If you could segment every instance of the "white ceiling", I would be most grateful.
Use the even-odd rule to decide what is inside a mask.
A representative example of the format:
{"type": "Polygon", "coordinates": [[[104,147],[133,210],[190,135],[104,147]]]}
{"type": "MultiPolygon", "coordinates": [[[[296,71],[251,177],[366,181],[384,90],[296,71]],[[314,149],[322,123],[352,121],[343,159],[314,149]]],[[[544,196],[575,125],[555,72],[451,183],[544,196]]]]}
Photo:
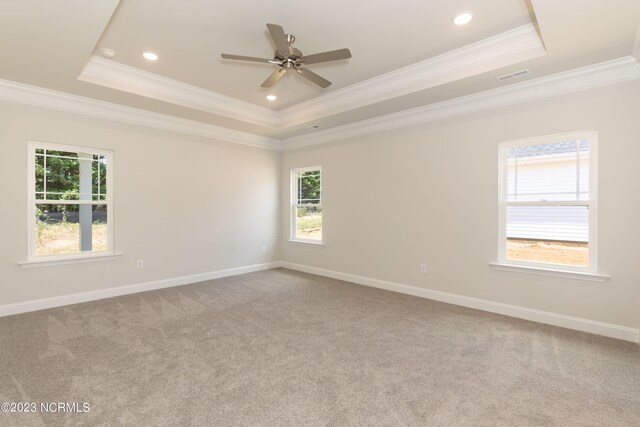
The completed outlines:
{"type": "Polygon", "coordinates": [[[639,32],[640,0],[399,0],[395,1],[363,0],[310,2],[287,0],[241,2],[226,0],[186,0],[179,2],[160,2],[152,0],[20,0],[0,0],[0,78],[245,132],[282,139],[318,132],[309,128],[314,124],[322,126],[319,131],[512,84],[519,82],[498,83],[495,76],[527,68],[532,72],[526,79],[534,79],[583,66],[631,55],[639,32]],[[288,75],[270,90],[259,87],[275,65],[221,60],[220,52],[270,58],[275,48],[264,25],[268,22],[279,24],[297,37],[295,46],[307,54],[348,47],[353,55],[352,59],[307,66],[334,83],[324,90],[295,75],[288,75]],[[468,9],[475,16],[469,25],[460,28],[452,23],[453,16],[468,9]],[[161,58],[153,64],[143,59],[141,53],[147,49],[156,52],[161,58]],[[116,51],[116,57],[108,61],[98,56],[103,46],[116,51]],[[274,93],[279,99],[273,104],[265,100],[266,93],[274,93]]]}
{"type": "Polygon", "coordinates": [[[194,0],[179,2],[159,2],[155,0],[123,0],[99,42],[95,53],[99,55],[99,48],[107,47],[117,51],[115,61],[266,107],[280,109],[313,97],[417,62],[531,22],[525,2],[521,0],[484,0],[477,5],[473,24],[458,28],[451,22],[456,13],[469,7],[469,0],[432,0],[428,1],[406,0],[325,0],[321,2],[283,0],[255,1],[248,8],[245,2],[230,0],[194,0]],[[282,25],[286,32],[296,35],[295,46],[306,54],[310,54],[347,47],[352,51],[353,59],[314,65],[308,67],[334,83],[326,91],[295,75],[288,75],[273,89],[265,89],[258,87],[277,66],[269,64],[239,62],[220,59],[221,52],[273,59],[275,47],[265,27],[266,22],[282,25]],[[140,56],[145,48],[157,52],[161,59],[151,64],[140,56]],[[274,93],[280,98],[274,104],[265,99],[266,93],[274,93]]]}

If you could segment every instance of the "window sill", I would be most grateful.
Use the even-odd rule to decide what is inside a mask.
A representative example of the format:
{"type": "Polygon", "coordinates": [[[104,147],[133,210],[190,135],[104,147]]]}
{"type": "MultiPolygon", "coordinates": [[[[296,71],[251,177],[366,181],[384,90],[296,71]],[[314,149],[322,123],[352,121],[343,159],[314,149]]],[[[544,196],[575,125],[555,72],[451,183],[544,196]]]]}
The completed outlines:
{"type": "Polygon", "coordinates": [[[304,241],[299,240],[295,240],[289,239],[288,242],[289,243],[305,245],[316,246],[324,246],[326,245],[322,242],[304,241]]]}
{"type": "Polygon", "coordinates": [[[490,263],[489,265],[494,269],[499,270],[516,272],[547,276],[559,277],[564,278],[596,282],[604,282],[608,280],[610,276],[600,274],[565,270],[559,270],[548,268],[525,266],[502,263],[490,263]]]}
{"type": "Polygon", "coordinates": [[[122,253],[109,253],[111,254],[95,255],[71,258],[51,259],[36,260],[21,262],[17,263],[23,268],[33,268],[55,266],[73,264],[93,262],[106,261],[118,259],[122,256],[122,253]]]}

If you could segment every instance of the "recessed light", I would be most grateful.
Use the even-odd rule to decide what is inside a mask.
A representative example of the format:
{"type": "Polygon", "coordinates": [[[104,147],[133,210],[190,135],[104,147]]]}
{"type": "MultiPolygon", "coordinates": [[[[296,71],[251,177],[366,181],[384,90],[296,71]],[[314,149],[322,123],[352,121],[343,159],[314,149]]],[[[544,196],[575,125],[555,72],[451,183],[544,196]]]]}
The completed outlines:
{"type": "Polygon", "coordinates": [[[267,94],[266,99],[270,101],[275,101],[277,98],[277,96],[273,95],[268,95],[267,94]]]}
{"type": "Polygon", "coordinates": [[[464,25],[468,23],[472,20],[472,14],[468,12],[463,12],[456,16],[453,21],[455,24],[460,26],[464,25]]]}
{"type": "Polygon", "coordinates": [[[116,54],[114,50],[107,48],[102,48],[101,51],[102,56],[106,58],[113,58],[115,55],[116,54]]]}
{"type": "Polygon", "coordinates": [[[155,61],[158,59],[158,55],[152,52],[144,52],[143,55],[144,58],[150,61],[155,61]]]}

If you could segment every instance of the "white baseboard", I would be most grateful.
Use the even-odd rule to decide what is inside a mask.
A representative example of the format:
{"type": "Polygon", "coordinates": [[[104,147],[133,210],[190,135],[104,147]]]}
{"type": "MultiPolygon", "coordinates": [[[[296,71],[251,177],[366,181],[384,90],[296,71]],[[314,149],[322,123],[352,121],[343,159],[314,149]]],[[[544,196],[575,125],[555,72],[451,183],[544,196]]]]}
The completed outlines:
{"type": "Polygon", "coordinates": [[[271,262],[167,279],[54,297],[2,305],[0,305],[0,317],[119,296],[182,285],[281,267],[354,283],[457,305],[542,323],[576,330],[638,343],[640,339],[640,330],[628,327],[517,306],[397,283],[289,262],[276,261],[271,262]]]}
{"type": "Polygon", "coordinates": [[[237,275],[280,267],[282,262],[277,261],[268,263],[259,264],[227,269],[192,275],[176,277],[155,281],[78,293],[9,304],[4,305],[0,305],[0,317],[46,309],[56,307],[125,295],[159,289],[189,284],[209,280],[237,275]]]}
{"type": "Polygon", "coordinates": [[[452,304],[537,322],[633,342],[638,343],[640,336],[640,330],[628,327],[554,313],[513,305],[470,297],[407,285],[366,277],[288,262],[282,262],[281,267],[368,286],[411,295],[452,304]]]}

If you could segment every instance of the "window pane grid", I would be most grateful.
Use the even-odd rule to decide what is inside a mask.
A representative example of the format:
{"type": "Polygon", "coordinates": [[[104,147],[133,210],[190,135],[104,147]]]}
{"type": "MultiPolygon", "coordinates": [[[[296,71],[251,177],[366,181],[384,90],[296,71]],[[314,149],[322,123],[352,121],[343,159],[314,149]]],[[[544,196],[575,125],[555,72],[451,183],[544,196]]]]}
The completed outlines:
{"type": "Polygon", "coordinates": [[[503,148],[505,172],[501,204],[503,211],[501,257],[507,260],[531,263],[553,264],[585,269],[593,266],[591,242],[593,226],[592,204],[590,186],[590,156],[591,144],[588,138],[581,137],[564,140],[525,143],[521,142],[503,148]]]}
{"type": "Polygon", "coordinates": [[[96,196],[101,195],[100,193],[96,193],[78,192],[74,193],[64,192],[54,192],[36,191],[35,194],[41,194],[62,195],[69,195],[69,196],[73,195],[78,196],[78,195],[83,196],[96,196]]]}
{"type": "Polygon", "coordinates": [[[81,159],[76,156],[68,156],[58,155],[48,154],[46,151],[45,154],[40,155],[43,156],[47,158],[52,158],[67,159],[79,161],[77,160],[84,160],[82,159],[81,159]]]}
{"type": "Polygon", "coordinates": [[[44,166],[43,173],[43,185],[44,191],[46,194],[47,190],[47,181],[46,177],[47,165],[47,156],[44,156],[43,159],[44,166]]]}
{"type": "Polygon", "coordinates": [[[303,170],[294,170],[292,184],[294,185],[293,192],[292,232],[291,237],[294,240],[313,242],[320,242],[322,239],[322,201],[321,178],[321,170],[317,169],[305,169],[303,170]]]}
{"type": "Polygon", "coordinates": [[[36,199],[38,203],[50,204],[51,205],[101,205],[106,203],[107,199],[101,200],[82,200],[52,199],[36,199]]]}
{"type": "Polygon", "coordinates": [[[593,202],[590,200],[577,200],[565,201],[561,200],[557,201],[549,200],[543,201],[507,201],[501,202],[506,206],[589,206],[593,202]]]}
{"type": "MultiPolygon", "coordinates": [[[[589,191],[579,191],[575,192],[571,191],[569,192],[547,192],[533,193],[535,192],[527,193],[521,193],[520,195],[532,196],[553,195],[589,195],[589,191]]],[[[511,196],[518,197],[517,193],[514,192],[507,195],[511,196]]]]}
{"type": "MultiPolygon", "coordinates": [[[[33,175],[34,183],[29,198],[31,206],[30,210],[35,213],[30,222],[30,232],[29,257],[48,257],[69,256],[86,252],[111,251],[111,229],[109,218],[111,199],[107,186],[109,182],[107,176],[109,169],[108,163],[110,155],[103,152],[96,152],[90,149],[58,146],[54,149],[41,147],[33,147],[33,175]]],[[[45,146],[54,146],[51,144],[41,144],[45,146]]]]}

